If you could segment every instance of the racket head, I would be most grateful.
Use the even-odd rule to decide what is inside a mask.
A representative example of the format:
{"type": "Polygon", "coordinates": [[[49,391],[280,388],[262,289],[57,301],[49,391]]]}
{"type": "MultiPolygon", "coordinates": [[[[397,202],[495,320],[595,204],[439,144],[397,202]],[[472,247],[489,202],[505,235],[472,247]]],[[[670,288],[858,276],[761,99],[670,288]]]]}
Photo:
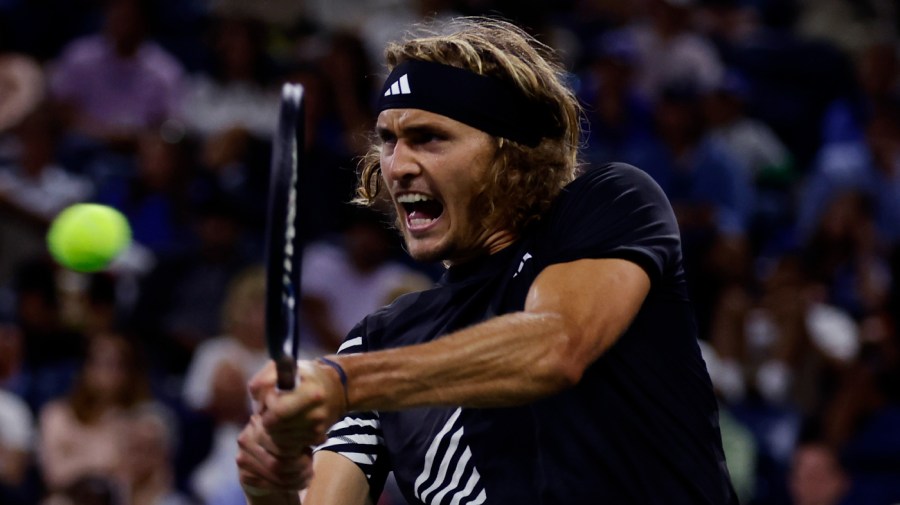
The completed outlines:
{"type": "Polygon", "coordinates": [[[301,279],[302,247],[298,211],[299,184],[304,149],[305,123],[304,91],[302,85],[286,83],[283,87],[276,135],[273,140],[267,216],[266,247],[266,339],[269,355],[275,361],[278,372],[278,388],[282,390],[292,390],[296,383],[296,360],[299,350],[299,326],[297,318],[301,279]]]}

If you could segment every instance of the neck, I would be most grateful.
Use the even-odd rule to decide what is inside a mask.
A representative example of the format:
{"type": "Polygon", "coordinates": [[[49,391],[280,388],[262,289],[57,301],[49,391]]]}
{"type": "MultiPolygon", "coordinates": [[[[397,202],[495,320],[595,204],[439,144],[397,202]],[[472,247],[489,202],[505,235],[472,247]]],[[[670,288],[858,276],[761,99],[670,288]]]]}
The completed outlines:
{"type": "Polygon", "coordinates": [[[447,259],[443,261],[444,266],[448,268],[454,266],[461,265],[480,257],[493,255],[512,245],[518,237],[511,231],[505,230],[501,230],[491,233],[483,242],[483,247],[477,249],[476,252],[447,259]]]}

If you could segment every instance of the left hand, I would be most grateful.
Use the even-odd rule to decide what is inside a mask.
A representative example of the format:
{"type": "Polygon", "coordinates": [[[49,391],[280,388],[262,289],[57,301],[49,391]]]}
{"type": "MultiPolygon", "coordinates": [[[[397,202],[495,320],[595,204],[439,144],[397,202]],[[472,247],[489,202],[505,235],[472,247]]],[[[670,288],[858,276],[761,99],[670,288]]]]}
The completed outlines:
{"type": "Polygon", "coordinates": [[[277,448],[266,432],[258,415],[254,415],[242,431],[238,438],[239,453],[236,458],[241,484],[250,495],[268,494],[273,491],[295,491],[305,488],[309,483],[313,475],[311,449],[307,448],[298,455],[280,456],[277,448]]]}

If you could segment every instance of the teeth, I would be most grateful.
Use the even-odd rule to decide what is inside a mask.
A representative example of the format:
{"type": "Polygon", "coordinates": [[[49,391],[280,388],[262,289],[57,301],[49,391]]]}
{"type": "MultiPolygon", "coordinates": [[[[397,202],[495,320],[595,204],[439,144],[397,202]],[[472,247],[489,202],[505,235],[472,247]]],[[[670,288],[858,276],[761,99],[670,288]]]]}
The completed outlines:
{"type": "Polygon", "coordinates": [[[407,193],[397,197],[397,201],[400,203],[413,203],[432,200],[432,198],[426,195],[417,193],[407,193]]]}
{"type": "Polygon", "coordinates": [[[436,219],[417,218],[416,219],[412,219],[410,220],[410,224],[412,227],[416,227],[425,226],[433,222],[436,219]]]}

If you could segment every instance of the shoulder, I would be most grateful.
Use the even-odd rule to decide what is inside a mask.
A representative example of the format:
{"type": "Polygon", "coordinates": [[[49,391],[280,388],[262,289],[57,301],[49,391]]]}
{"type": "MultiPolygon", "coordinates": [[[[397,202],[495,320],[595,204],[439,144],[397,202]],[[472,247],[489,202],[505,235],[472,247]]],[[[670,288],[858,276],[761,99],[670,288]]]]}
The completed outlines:
{"type": "Polygon", "coordinates": [[[161,46],[155,42],[151,41],[147,41],[141,46],[140,51],[141,59],[145,66],[168,78],[176,79],[182,77],[184,72],[181,63],[161,46]]]}
{"type": "Polygon", "coordinates": [[[65,47],[61,56],[61,61],[74,64],[78,64],[94,62],[102,58],[108,53],[108,46],[101,35],[88,35],[74,40],[65,47]]]}
{"type": "Polygon", "coordinates": [[[651,199],[668,203],[668,199],[656,181],[646,172],[632,165],[624,163],[610,163],[594,168],[588,169],[581,174],[572,182],[564,188],[554,205],[557,208],[573,205],[596,207],[637,197],[651,199]]]}
{"type": "Polygon", "coordinates": [[[680,260],[680,237],[674,213],[667,197],[658,184],[646,173],[630,164],[612,163],[587,171],[566,187],[535,231],[533,238],[536,244],[534,251],[540,252],[544,263],[556,263],[588,258],[620,258],[632,260],[645,268],[653,280],[666,273],[677,273],[680,260]]]}
{"type": "Polygon", "coordinates": [[[616,162],[612,162],[584,170],[568,187],[580,185],[589,185],[592,187],[599,187],[612,186],[619,187],[637,184],[641,185],[645,184],[656,185],[652,178],[644,171],[637,167],[628,163],[616,162]]]}
{"type": "Polygon", "coordinates": [[[445,287],[438,285],[428,289],[401,294],[391,303],[368,315],[350,331],[347,338],[341,348],[341,352],[366,352],[385,348],[419,343],[426,333],[425,329],[438,324],[435,320],[436,314],[440,313],[440,308],[448,305],[449,295],[445,287]]]}

